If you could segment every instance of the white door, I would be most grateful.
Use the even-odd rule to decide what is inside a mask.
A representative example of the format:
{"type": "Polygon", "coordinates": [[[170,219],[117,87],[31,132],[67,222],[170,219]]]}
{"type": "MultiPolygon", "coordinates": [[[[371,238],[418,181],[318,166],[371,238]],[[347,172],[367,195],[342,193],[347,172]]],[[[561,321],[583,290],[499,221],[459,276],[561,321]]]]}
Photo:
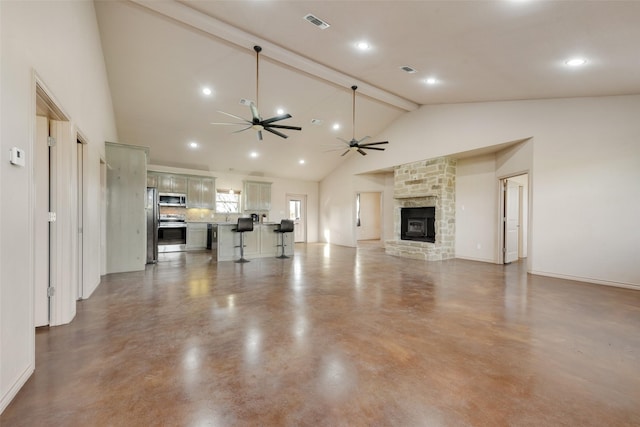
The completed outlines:
{"type": "Polygon", "coordinates": [[[520,215],[519,210],[519,195],[520,191],[517,183],[505,179],[504,202],[504,263],[509,263],[518,260],[519,236],[519,219],[520,215]]]}
{"type": "Polygon", "coordinates": [[[49,325],[49,298],[47,292],[49,284],[49,223],[48,219],[49,205],[49,149],[48,145],[49,123],[47,117],[39,116],[36,119],[36,135],[34,167],[35,171],[35,223],[34,227],[35,239],[35,257],[34,261],[35,277],[34,302],[34,321],[36,327],[49,325]]]}
{"type": "Polygon", "coordinates": [[[298,243],[306,241],[306,195],[286,195],[288,211],[287,218],[294,221],[294,242],[298,243]]]}
{"type": "Polygon", "coordinates": [[[357,207],[357,216],[356,220],[357,224],[357,240],[379,240],[381,236],[381,193],[377,192],[364,192],[358,194],[356,203],[357,207]]]}

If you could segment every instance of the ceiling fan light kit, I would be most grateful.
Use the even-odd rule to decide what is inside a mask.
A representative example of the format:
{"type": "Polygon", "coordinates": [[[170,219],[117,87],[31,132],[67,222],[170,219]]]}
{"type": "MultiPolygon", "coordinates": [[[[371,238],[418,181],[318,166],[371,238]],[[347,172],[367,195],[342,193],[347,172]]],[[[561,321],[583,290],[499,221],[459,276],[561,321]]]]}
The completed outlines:
{"type": "Polygon", "coordinates": [[[262,119],[258,109],[259,95],[259,55],[263,48],[257,45],[253,48],[256,53],[256,103],[251,100],[243,98],[239,101],[241,105],[249,106],[252,116],[252,120],[247,120],[241,117],[221,111],[218,112],[239,120],[241,122],[227,123],[211,123],[215,125],[244,125],[245,127],[232,133],[238,133],[250,129],[256,130],[257,134],[258,140],[263,140],[262,130],[267,131],[282,138],[288,138],[288,136],[276,129],[296,130],[301,131],[302,127],[274,124],[276,122],[293,117],[289,114],[282,114],[266,119],[262,119]]]}

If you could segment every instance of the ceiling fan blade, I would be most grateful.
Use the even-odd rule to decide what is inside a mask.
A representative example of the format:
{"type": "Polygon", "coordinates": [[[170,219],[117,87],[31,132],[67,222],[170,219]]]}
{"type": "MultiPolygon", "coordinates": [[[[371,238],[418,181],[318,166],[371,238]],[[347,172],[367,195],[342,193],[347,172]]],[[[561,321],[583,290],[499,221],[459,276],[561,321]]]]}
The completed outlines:
{"type": "Polygon", "coordinates": [[[365,155],[366,155],[368,154],[361,149],[359,148],[358,147],[357,151],[364,156],[365,155]]]}
{"type": "Polygon", "coordinates": [[[251,126],[247,126],[249,127],[246,127],[242,129],[232,132],[233,133],[237,133],[247,130],[251,128],[251,126]]]}
{"type": "Polygon", "coordinates": [[[358,148],[364,149],[380,151],[384,151],[385,150],[384,148],[372,147],[365,146],[361,146],[358,148]]]}
{"type": "Polygon", "coordinates": [[[265,127],[264,130],[272,133],[286,139],[288,136],[282,133],[272,129],[269,127],[265,127]]]}
{"type": "Polygon", "coordinates": [[[349,153],[350,150],[346,150],[341,156],[345,156],[348,152],[349,153]]]}
{"type": "Polygon", "coordinates": [[[247,122],[239,123],[221,122],[212,122],[209,124],[214,125],[235,125],[233,126],[242,125],[246,125],[249,123],[247,122]]]}
{"type": "Polygon", "coordinates": [[[272,124],[266,124],[268,125],[264,125],[264,127],[273,128],[284,129],[301,131],[302,129],[301,127],[295,126],[278,125],[272,124]]]}
{"type": "Polygon", "coordinates": [[[359,144],[364,141],[372,137],[369,136],[366,136],[356,142],[358,143],[359,144]]]}
{"type": "Polygon", "coordinates": [[[351,141],[348,141],[342,138],[338,137],[337,138],[337,139],[349,146],[351,145],[350,142],[351,141]]]}
{"type": "Polygon", "coordinates": [[[262,123],[263,125],[286,119],[291,118],[293,117],[289,114],[283,114],[281,115],[275,116],[271,118],[262,121],[262,123]]]}
{"type": "Polygon", "coordinates": [[[227,113],[223,111],[218,110],[218,112],[234,118],[240,120],[242,120],[244,122],[251,123],[251,122],[241,117],[228,113],[227,113]]]}
{"type": "Polygon", "coordinates": [[[252,118],[255,120],[256,119],[260,120],[260,116],[256,105],[252,102],[249,105],[252,114],[252,118]]]}
{"type": "Polygon", "coordinates": [[[263,139],[262,131],[258,131],[257,134],[258,140],[260,141],[264,140],[263,139]]]}
{"type": "Polygon", "coordinates": [[[388,144],[388,141],[382,141],[380,142],[375,142],[363,144],[359,144],[360,147],[363,147],[377,145],[388,144]]]}

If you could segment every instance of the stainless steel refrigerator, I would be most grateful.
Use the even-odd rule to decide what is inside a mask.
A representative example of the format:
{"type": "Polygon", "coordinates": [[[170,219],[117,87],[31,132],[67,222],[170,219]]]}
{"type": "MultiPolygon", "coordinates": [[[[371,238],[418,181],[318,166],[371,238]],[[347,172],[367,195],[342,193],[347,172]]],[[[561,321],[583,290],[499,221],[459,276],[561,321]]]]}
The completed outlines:
{"type": "Polygon", "coordinates": [[[157,262],[158,258],[158,227],[159,209],[157,188],[149,187],[147,189],[146,208],[145,206],[146,214],[146,228],[147,232],[146,255],[146,263],[148,264],[157,262]]]}

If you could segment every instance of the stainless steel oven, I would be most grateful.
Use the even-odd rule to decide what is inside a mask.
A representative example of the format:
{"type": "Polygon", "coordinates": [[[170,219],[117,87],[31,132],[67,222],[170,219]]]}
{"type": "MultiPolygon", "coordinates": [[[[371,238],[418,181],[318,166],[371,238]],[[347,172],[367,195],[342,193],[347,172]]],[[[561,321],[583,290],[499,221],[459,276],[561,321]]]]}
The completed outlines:
{"type": "Polygon", "coordinates": [[[173,214],[161,214],[159,218],[158,233],[158,253],[186,251],[186,241],[187,227],[185,215],[173,214]]]}

